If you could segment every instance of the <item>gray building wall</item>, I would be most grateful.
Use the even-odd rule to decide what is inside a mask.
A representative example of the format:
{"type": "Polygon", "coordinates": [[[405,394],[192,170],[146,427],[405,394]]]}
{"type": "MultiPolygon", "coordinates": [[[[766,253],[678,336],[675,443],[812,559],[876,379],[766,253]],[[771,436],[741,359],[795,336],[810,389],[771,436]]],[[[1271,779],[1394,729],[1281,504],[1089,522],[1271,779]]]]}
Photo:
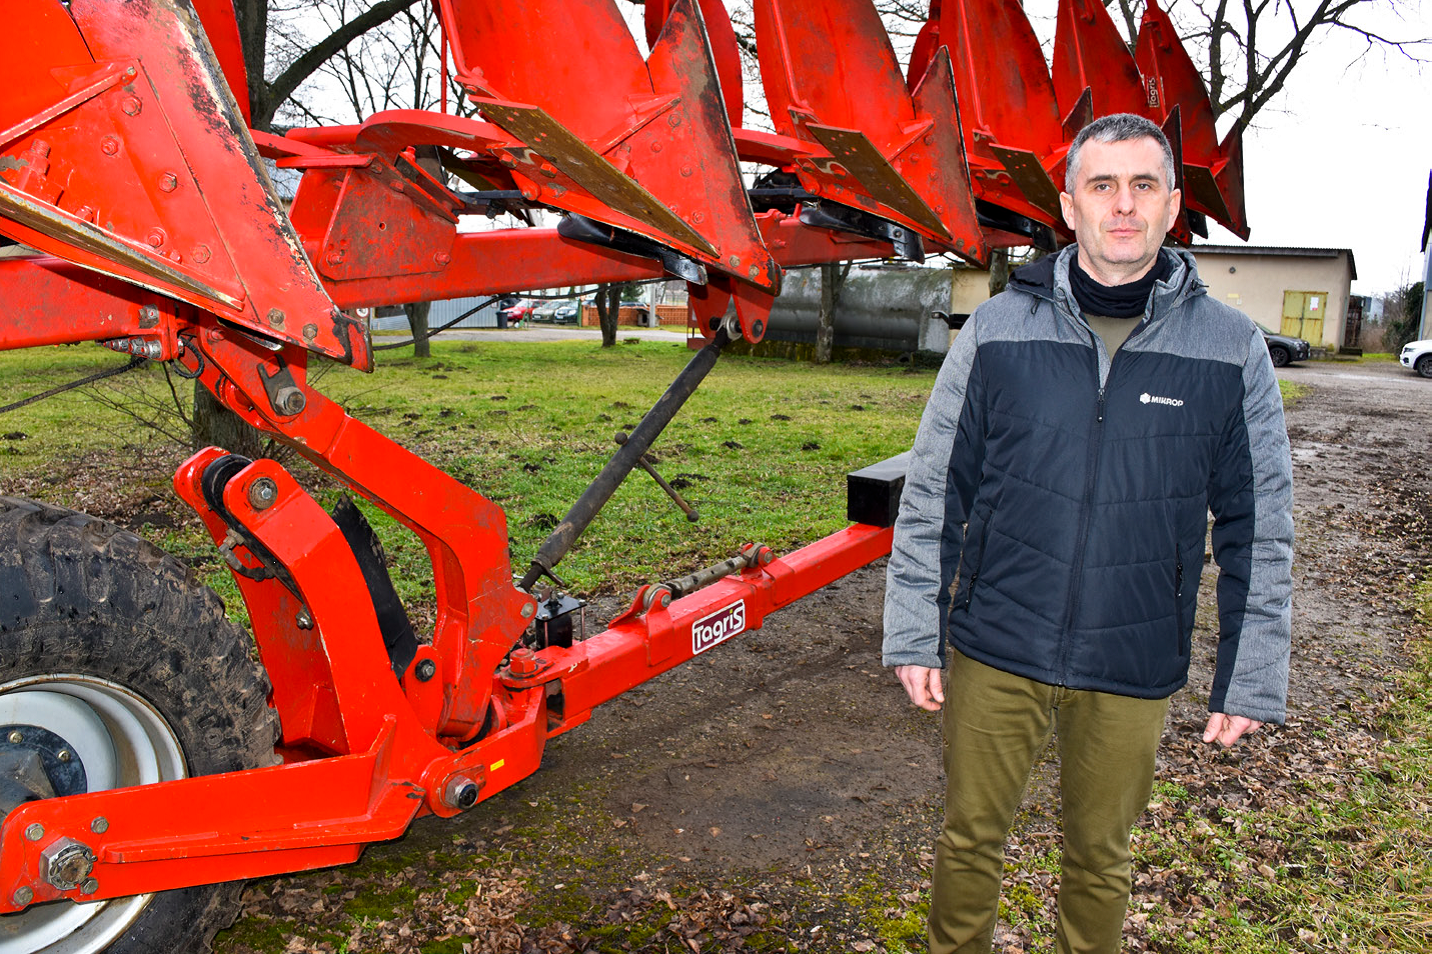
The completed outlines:
{"type": "MultiPolygon", "coordinates": [[[[946,322],[930,317],[932,313],[949,311],[951,294],[951,270],[947,268],[898,267],[862,268],[853,268],[845,281],[835,316],[835,346],[907,352],[921,350],[946,352],[950,340],[946,322]]],[[[821,292],[819,267],[788,271],[771,314],[766,338],[775,341],[813,342],[818,325],[821,292]]]]}
{"type": "MultiPolygon", "coordinates": [[[[472,297],[433,302],[429,317],[429,329],[438,328],[488,299],[485,297],[472,297]]],[[[488,305],[453,326],[457,328],[497,328],[497,313],[495,305],[488,305]]],[[[398,330],[403,331],[409,329],[405,314],[398,314],[371,319],[370,326],[374,331],[398,330]]]]}

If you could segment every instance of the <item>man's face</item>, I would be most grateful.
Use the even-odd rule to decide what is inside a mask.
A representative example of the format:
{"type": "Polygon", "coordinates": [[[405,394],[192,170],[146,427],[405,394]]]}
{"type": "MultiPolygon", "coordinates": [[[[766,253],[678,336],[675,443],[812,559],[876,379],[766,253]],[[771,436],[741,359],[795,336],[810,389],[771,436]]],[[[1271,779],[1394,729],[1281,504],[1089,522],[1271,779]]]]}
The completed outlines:
{"type": "Polygon", "coordinates": [[[1164,179],[1163,153],[1156,140],[1146,137],[1113,143],[1087,141],[1081,149],[1078,173],[1072,191],[1059,195],[1064,217],[1077,236],[1080,266],[1104,285],[1117,285],[1136,280],[1148,272],[1177,213],[1181,197],[1179,190],[1170,190],[1164,179]]]}

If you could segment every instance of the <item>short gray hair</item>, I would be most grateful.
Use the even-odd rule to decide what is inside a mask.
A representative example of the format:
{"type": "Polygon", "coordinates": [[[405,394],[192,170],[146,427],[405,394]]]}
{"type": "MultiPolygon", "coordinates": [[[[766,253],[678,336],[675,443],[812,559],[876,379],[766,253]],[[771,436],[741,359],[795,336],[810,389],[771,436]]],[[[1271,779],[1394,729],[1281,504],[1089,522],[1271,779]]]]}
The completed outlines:
{"type": "Polygon", "coordinates": [[[1072,193],[1080,162],[1080,155],[1083,145],[1090,140],[1106,144],[1146,138],[1154,139],[1162,151],[1166,186],[1172,192],[1177,181],[1173,154],[1168,140],[1160,128],[1147,118],[1129,113],[1118,113],[1102,117],[1086,125],[1076,136],[1067,153],[1065,191],[1072,193]]]}

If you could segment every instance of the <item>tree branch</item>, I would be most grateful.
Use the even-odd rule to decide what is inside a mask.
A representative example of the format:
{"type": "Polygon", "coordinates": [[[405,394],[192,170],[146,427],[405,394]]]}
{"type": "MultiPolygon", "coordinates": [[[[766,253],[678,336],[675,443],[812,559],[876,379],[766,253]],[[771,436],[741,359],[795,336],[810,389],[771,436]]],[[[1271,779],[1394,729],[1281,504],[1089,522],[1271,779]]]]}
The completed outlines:
{"type": "Polygon", "coordinates": [[[335,55],[362,34],[386,22],[415,4],[420,0],[380,0],[363,13],[344,24],[305,52],[270,82],[265,83],[265,103],[254,105],[255,125],[260,127],[260,112],[264,124],[270,122],[279,105],[290,97],[301,83],[321,67],[323,63],[335,55]]]}

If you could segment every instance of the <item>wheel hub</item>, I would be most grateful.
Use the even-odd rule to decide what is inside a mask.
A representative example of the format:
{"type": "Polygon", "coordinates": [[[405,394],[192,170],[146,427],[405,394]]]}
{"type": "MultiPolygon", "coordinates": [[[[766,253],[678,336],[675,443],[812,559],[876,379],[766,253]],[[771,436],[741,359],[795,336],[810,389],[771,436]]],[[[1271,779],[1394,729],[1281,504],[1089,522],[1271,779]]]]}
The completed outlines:
{"type": "MultiPolygon", "coordinates": [[[[0,687],[0,813],[8,813],[26,802],[183,778],[188,774],[177,737],[163,716],[138,695],[111,681],[90,676],[59,674],[16,681],[0,687]]],[[[13,914],[0,916],[0,954],[100,954],[125,932],[151,900],[151,894],[99,902],[79,903],[63,901],[35,905],[13,914]]],[[[47,847],[44,869],[47,880],[59,887],[91,884],[94,855],[89,847],[63,838],[47,847]]]]}
{"type": "Polygon", "coordinates": [[[73,745],[52,731],[36,725],[9,724],[0,726],[0,819],[23,803],[48,798],[88,792],[85,768],[73,745]]]}

